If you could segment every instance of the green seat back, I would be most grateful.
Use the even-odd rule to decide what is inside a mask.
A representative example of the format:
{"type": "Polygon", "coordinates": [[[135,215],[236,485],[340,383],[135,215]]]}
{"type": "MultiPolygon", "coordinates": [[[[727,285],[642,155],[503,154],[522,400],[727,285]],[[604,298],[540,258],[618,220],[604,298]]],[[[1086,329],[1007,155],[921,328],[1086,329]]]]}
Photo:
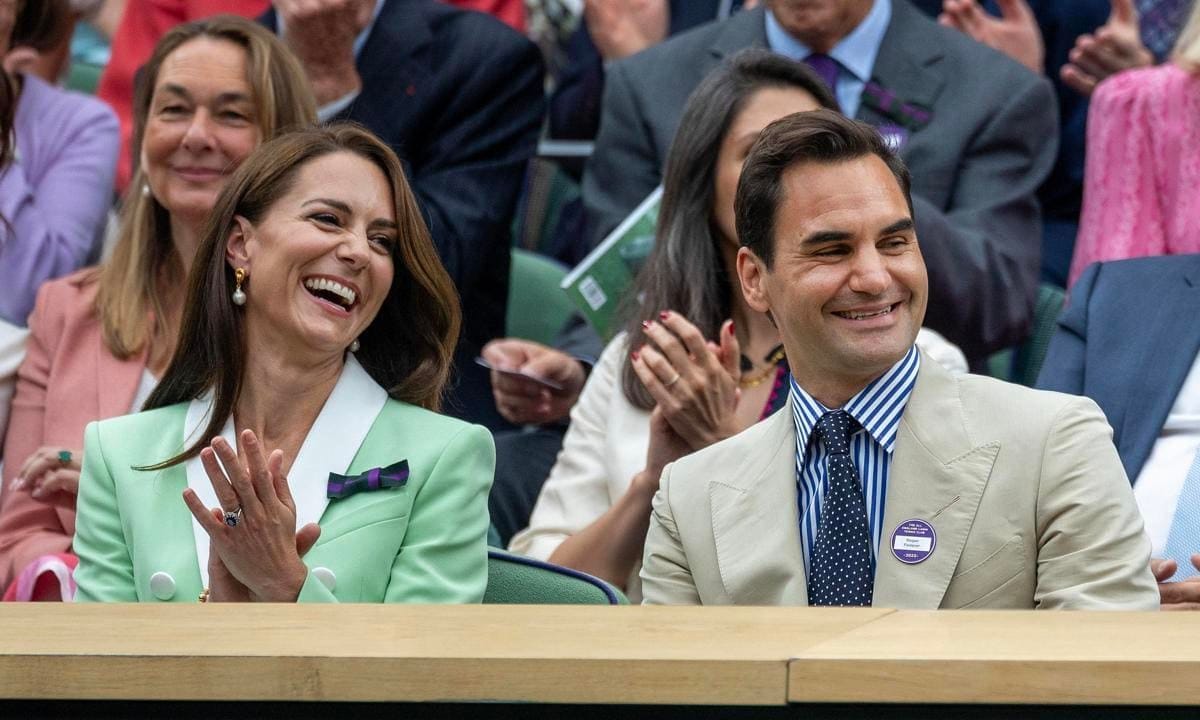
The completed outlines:
{"type": "Polygon", "coordinates": [[[568,272],[564,266],[549,258],[524,250],[513,248],[506,327],[506,336],[531,340],[550,346],[575,307],[559,285],[568,272]]]}
{"type": "Polygon", "coordinates": [[[617,589],[605,581],[578,571],[535,560],[493,548],[488,548],[488,580],[483,603],[488,604],[578,604],[611,605],[628,604],[627,598],[617,589]]]}
{"type": "Polygon", "coordinates": [[[1035,385],[1047,352],[1050,341],[1057,327],[1057,320],[1065,301],[1065,290],[1056,286],[1044,283],[1039,286],[1038,296],[1035,303],[1034,318],[1027,337],[1020,345],[996,353],[988,361],[989,375],[1029,386],[1035,385]]]}

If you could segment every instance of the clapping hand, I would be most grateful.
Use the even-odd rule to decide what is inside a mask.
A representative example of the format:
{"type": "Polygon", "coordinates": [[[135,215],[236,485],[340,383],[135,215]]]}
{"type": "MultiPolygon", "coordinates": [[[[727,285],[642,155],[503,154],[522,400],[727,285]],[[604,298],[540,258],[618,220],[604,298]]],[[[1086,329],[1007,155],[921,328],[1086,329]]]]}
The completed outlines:
{"type": "Polygon", "coordinates": [[[73,509],[75,505],[81,469],[78,451],[55,446],[39,448],[26,459],[11,486],[12,490],[28,489],[34,499],[66,508],[73,509]]]}
{"type": "Polygon", "coordinates": [[[361,89],[361,79],[356,68],[353,48],[356,37],[369,22],[375,3],[362,0],[274,0],[273,4],[284,25],[283,39],[303,65],[319,106],[328,104],[350,93],[361,89]]]}
{"type": "Polygon", "coordinates": [[[1037,21],[1026,0],[998,0],[1000,17],[994,17],[988,13],[974,0],[945,0],[938,21],[943,25],[955,28],[979,42],[1000,51],[1039,74],[1044,71],[1044,44],[1037,21]]]}
{"type": "MultiPolygon", "coordinates": [[[[1161,609],[1165,611],[1192,610],[1200,610],[1200,576],[1194,576],[1186,580],[1175,582],[1168,582],[1178,569],[1176,560],[1151,559],[1151,569],[1159,586],[1161,609]]],[[[1190,559],[1195,568],[1200,569],[1200,554],[1193,554],[1190,559]]]]}
{"type": "Polygon", "coordinates": [[[1112,0],[1112,11],[1107,22],[1093,34],[1085,34],[1078,37],[1069,55],[1070,62],[1063,66],[1060,73],[1062,80],[1076,91],[1084,95],[1090,95],[1101,80],[1124,70],[1154,65],[1154,56],[1141,42],[1138,15],[1133,0],[1112,0]]]}
{"type": "Polygon", "coordinates": [[[611,61],[629,56],[660,42],[666,37],[669,26],[670,11],[667,0],[585,0],[584,13],[589,34],[604,60],[611,61]]]}
{"type": "Polygon", "coordinates": [[[632,366],[671,428],[694,452],[736,433],[739,429],[735,412],[740,395],[740,351],[731,320],[723,323],[719,331],[719,344],[705,340],[697,328],[679,313],[663,311],[657,320],[643,323],[647,344],[632,352],[632,366]]]}
{"type": "Polygon", "coordinates": [[[191,488],[183,493],[186,505],[210,538],[210,589],[217,600],[273,602],[294,602],[307,578],[307,569],[300,556],[314,544],[321,530],[312,522],[296,532],[296,507],[282,469],[283,452],[275,449],[267,458],[253,431],[246,430],[240,435],[243,449],[241,455],[221,437],[214,438],[209,447],[201,451],[200,458],[220,504],[220,509],[205,508],[191,488]]]}

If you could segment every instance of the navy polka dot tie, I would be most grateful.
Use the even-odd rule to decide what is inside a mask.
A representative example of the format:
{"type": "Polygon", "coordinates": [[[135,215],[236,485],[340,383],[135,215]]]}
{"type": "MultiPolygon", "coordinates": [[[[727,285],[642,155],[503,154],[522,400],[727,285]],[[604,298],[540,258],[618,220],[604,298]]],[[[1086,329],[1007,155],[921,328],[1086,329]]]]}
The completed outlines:
{"type": "Polygon", "coordinates": [[[844,410],[828,412],[816,423],[815,433],[825,447],[828,488],[823,500],[816,540],[810,554],[810,568],[808,580],[808,601],[810,605],[871,606],[873,596],[873,563],[869,528],[861,484],[850,455],[850,436],[862,426],[844,410]]]}

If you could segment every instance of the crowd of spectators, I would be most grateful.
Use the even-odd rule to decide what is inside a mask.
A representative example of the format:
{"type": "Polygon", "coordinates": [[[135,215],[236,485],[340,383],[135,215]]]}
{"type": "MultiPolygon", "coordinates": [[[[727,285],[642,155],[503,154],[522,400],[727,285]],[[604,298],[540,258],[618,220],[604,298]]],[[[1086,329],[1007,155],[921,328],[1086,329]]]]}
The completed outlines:
{"type": "Polygon", "coordinates": [[[1200,4],[1184,0],[0,0],[0,530],[0,590],[8,600],[476,602],[483,597],[487,538],[525,555],[598,576],[637,601],[672,603],[895,604],[919,607],[1200,607],[1200,432],[1200,296],[1200,4]],[[553,337],[510,337],[511,298],[524,289],[511,258],[518,242],[565,270],[593,259],[658,192],[652,245],[619,295],[613,328],[593,326],[580,308],[553,337]],[[97,87],[77,87],[70,65],[87,37],[105,48],[97,87]],[[1037,389],[1015,387],[1007,354],[1036,355],[1037,389]],[[919,548],[923,532],[953,540],[906,557],[892,530],[919,548]],[[901,591],[896,568],[906,563],[926,578],[901,591]]]}

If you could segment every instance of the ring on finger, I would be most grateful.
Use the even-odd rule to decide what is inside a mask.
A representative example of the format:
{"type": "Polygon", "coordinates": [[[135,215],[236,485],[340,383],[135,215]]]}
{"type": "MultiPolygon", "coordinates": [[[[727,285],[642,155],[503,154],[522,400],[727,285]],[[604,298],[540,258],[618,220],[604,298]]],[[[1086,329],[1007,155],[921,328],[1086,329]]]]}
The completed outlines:
{"type": "Polygon", "coordinates": [[[232,528],[237,526],[240,523],[243,511],[240,505],[233,511],[226,511],[224,514],[224,521],[226,525],[232,528]]]}
{"type": "Polygon", "coordinates": [[[71,462],[73,456],[71,450],[63,449],[58,452],[56,457],[62,467],[68,466],[71,462]]]}
{"type": "Polygon", "coordinates": [[[680,373],[676,373],[674,377],[668,381],[664,383],[664,387],[670,388],[679,381],[681,377],[680,373]]]}

